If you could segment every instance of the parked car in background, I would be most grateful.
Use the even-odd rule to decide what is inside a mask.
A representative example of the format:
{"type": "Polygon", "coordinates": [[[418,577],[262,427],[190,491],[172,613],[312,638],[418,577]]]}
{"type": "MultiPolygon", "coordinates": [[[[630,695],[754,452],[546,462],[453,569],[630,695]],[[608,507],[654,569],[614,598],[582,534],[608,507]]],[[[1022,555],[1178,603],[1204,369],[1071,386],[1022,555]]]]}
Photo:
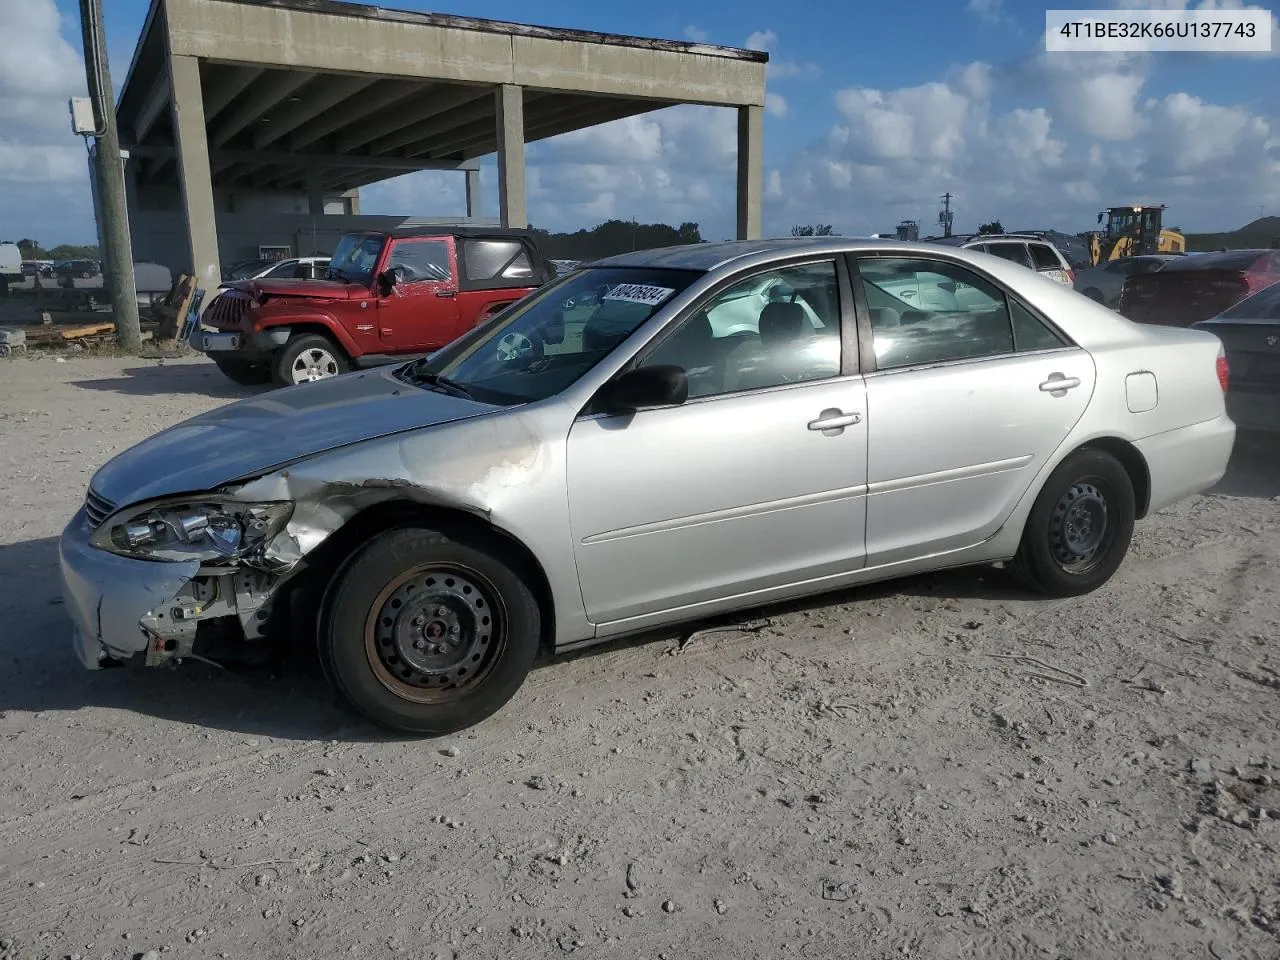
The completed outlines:
{"type": "Polygon", "coordinates": [[[577,268],[582,262],[577,260],[554,259],[549,261],[554,269],[557,276],[561,276],[577,268]]]}
{"type": "MultiPolygon", "coordinates": [[[[437,736],[472,725],[503,707],[522,684],[540,650],[563,651],[746,608],[931,570],[1004,561],[1021,582],[1050,597],[1076,597],[1106,584],[1124,560],[1137,519],[1215,484],[1224,474],[1236,432],[1225,412],[1222,344],[1203,331],[1144,328],[1002,259],[942,245],[842,238],[809,238],[668,247],[600,260],[554,282],[427,357],[224,405],[148,439],[98,469],[60,544],[63,591],[78,659],[90,669],[133,658],[164,667],[188,658],[251,657],[287,628],[316,643],[327,678],[354,709],[392,730],[437,736]],[[890,291],[934,284],[969,288],[969,304],[918,312],[890,291]],[[759,308],[750,328],[712,322],[721,306],[744,303],[743,290],[759,308]],[[565,307],[600,289],[579,336],[566,337],[565,307]]],[[[413,262],[416,276],[444,274],[444,260],[399,248],[439,237],[363,234],[342,242],[333,264],[351,279],[349,301],[382,304],[353,279],[413,262]]],[[[501,278],[519,259],[526,234],[457,235],[463,277],[501,278]]],[[[433,303],[438,285],[415,296],[433,303]]]]}
{"type": "Polygon", "coordinates": [[[1092,265],[1091,251],[1089,243],[1085,238],[1055,230],[1018,230],[1013,233],[1037,237],[1048,241],[1061,253],[1073,270],[1078,272],[1092,265]]]}
{"type": "Polygon", "coordinates": [[[7,293],[9,282],[20,282],[24,277],[23,264],[20,249],[16,243],[4,242],[0,244],[0,293],[7,293]]]}
{"type": "Polygon", "coordinates": [[[1230,387],[1226,400],[1228,413],[1240,429],[1273,433],[1280,432],[1280,282],[1276,282],[1238,302],[1214,318],[1194,324],[1195,328],[1211,332],[1223,342],[1230,369],[1230,387]]]}
{"type": "Polygon", "coordinates": [[[1246,297],[1280,280],[1280,250],[1252,249],[1183,256],[1168,263],[1158,271],[1129,277],[1124,285],[1118,307],[1122,315],[1136,322],[1175,326],[1187,326],[1216,316],[1246,297]]]}
{"type": "Polygon", "coordinates": [[[540,254],[533,232],[492,227],[432,227],[344,235],[329,261],[326,280],[284,279],[272,276],[232,282],[212,300],[201,320],[212,329],[192,336],[191,345],[206,352],[229,378],[242,383],[274,381],[282,387],[337,376],[350,368],[391,363],[404,356],[435,351],[554,277],[552,267],[540,254]]]}
{"type": "Polygon", "coordinates": [[[1177,255],[1158,254],[1133,256],[1106,262],[1080,271],[1075,274],[1074,288],[1087,297],[1114,309],[1117,305],[1126,280],[1131,276],[1158,271],[1172,260],[1178,259],[1177,255]]]}
{"type": "Polygon", "coordinates": [[[223,271],[223,283],[219,286],[224,287],[238,281],[268,278],[281,279],[326,279],[330,257],[311,256],[292,258],[281,260],[255,260],[242,262],[223,271]]]}
{"type": "Polygon", "coordinates": [[[53,266],[53,273],[57,276],[83,279],[87,279],[101,275],[101,266],[98,261],[86,259],[75,259],[56,262],[53,266]]]}
{"type": "Polygon", "coordinates": [[[987,253],[1020,264],[1064,285],[1070,286],[1074,280],[1074,274],[1070,265],[1057,248],[1047,240],[1031,235],[1007,234],[989,235],[964,235],[945,238],[931,238],[930,242],[959,247],[963,249],[987,253]]]}

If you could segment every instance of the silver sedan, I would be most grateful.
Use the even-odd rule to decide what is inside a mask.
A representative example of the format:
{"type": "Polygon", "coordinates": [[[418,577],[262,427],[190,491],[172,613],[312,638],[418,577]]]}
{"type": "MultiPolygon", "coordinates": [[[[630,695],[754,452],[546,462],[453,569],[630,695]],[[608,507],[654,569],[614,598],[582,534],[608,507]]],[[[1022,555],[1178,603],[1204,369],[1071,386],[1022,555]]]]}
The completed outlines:
{"type": "Polygon", "coordinates": [[[1224,410],[1227,370],[1220,340],[1206,332],[1136,325],[1015,264],[983,254],[894,241],[817,238],[694,245],[627,254],[583,267],[541,289],[432,356],[235,402],[164,431],[102,466],[61,540],[62,573],[78,656],[87,668],[138,658],[149,665],[244,656],[289,633],[315,643],[330,682],[365,716],[392,729],[428,735],[458,730],[493,714],[516,693],[537,655],[860,583],[964,565],[1002,563],[1030,589],[1063,598],[1101,587],[1122,563],[1137,519],[1212,485],[1223,475],[1236,431],[1224,410]]]}

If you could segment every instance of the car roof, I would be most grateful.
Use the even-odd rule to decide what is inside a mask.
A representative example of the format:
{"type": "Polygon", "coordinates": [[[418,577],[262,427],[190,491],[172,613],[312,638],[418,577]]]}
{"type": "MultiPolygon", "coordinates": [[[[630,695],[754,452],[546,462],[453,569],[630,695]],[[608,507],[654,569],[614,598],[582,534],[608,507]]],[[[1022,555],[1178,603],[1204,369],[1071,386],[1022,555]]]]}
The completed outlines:
{"type": "Polygon", "coordinates": [[[464,237],[521,237],[532,238],[535,233],[529,228],[513,228],[498,226],[454,224],[419,224],[417,225],[403,225],[388,231],[368,231],[369,234],[382,234],[399,238],[408,237],[425,237],[445,235],[452,235],[464,237]]]}
{"type": "Polygon", "coordinates": [[[863,251],[897,251],[927,255],[937,253],[937,244],[924,241],[901,241],[889,238],[874,238],[830,236],[826,237],[778,238],[669,246],[619,254],[590,262],[590,267],[642,267],[710,271],[737,261],[765,254],[780,256],[795,253],[833,254],[863,251]]]}
{"type": "Polygon", "coordinates": [[[1247,269],[1253,265],[1256,260],[1274,251],[1263,249],[1239,249],[1222,252],[1201,253],[1188,257],[1178,257],[1176,263],[1170,265],[1166,270],[1175,267],[1181,270],[1222,269],[1247,269]]]}

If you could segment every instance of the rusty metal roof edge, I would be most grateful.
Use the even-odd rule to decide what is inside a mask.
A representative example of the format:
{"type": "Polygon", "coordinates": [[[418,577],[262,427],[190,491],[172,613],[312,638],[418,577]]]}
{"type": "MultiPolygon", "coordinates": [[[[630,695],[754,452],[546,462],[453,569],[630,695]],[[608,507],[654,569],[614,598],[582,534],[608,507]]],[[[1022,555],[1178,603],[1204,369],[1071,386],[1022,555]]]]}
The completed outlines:
{"type": "Polygon", "coordinates": [[[551,27],[446,14],[409,11],[341,0],[221,0],[248,6],[272,7],[289,10],[396,22],[565,41],[576,41],[642,48],[767,63],[770,58],[768,52],[718,45],[649,38],[576,29],[551,27]]]}

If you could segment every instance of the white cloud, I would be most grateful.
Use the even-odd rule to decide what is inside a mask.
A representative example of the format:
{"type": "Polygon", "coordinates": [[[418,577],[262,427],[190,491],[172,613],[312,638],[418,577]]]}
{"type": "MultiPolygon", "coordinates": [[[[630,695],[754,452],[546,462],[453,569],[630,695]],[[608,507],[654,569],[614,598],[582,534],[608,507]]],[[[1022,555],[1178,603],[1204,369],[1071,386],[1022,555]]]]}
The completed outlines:
{"type": "MultiPolygon", "coordinates": [[[[1087,98],[1091,88],[1082,79],[1068,79],[1037,61],[1041,86],[1028,91],[1025,74],[989,70],[981,63],[948,70],[947,80],[896,89],[850,88],[834,94],[838,117],[824,139],[798,151],[795,161],[770,175],[766,221],[771,231],[830,215],[832,208],[846,211],[837,226],[846,233],[878,232],[905,216],[932,227],[938,194],[952,192],[958,229],[975,229],[982,220],[998,218],[1012,228],[1053,226],[1074,232],[1090,227],[1096,210],[1109,204],[1146,201],[1168,203],[1172,223],[1208,230],[1236,227],[1257,215],[1259,203],[1273,211],[1280,200],[1280,116],[1262,117],[1243,107],[1211,103],[1186,93],[1140,98],[1124,84],[1105,118],[1087,118],[1062,101],[1069,90],[1087,98]],[[997,110],[1013,96],[1042,100],[1039,104],[997,110]],[[1126,131],[1143,131],[1143,136],[1120,140],[1126,131]]],[[[1145,64],[1121,59],[1094,64],[1114,76],[1144,81],[1145,64]]]]}
{"type": "Polygon", "coordinates": [[[47,243],[93,239],[95,229],[91,216],[85,216],[91,207],[85,146],[71,132],[66,100],[84,94],[85,80],[81,56],[61,34],[61,17],[52,0],[0,1],[0,37],[22,39],[18,42],[0,44],[0,220],[7,240],[14,229],[47,243]]]}
{"type": "Polygon", "coordinates": [[[1003,6],[1003,0],[968,0],[966,7],[968,12],[977,16],[990,23],[999,23],[1005,19],[1005,12],[1003,6]]]}
{"type": "Polygon", "coordinates": [[[766,112],[770,115],[780,119],[786,117],[788,113],[788,103],[784,97],[778,94],[772,93],[766,93],[764,107],[766,112]]]}
{"type": "Polygon", "coordinates": [[[687,39],[696,43],[703,43],[707,41],[708,37],[708,32],[693,25],[689,25],[684,28],[683,33],[687,39]]]}
{"type": "Polygon", "coordinates": [[[778,38],[776,31],[770,30],[756,31],[748,35],[743,44],[744,48],[770,53],[770,59],[766,67],[766,76],[770,79],[781,79],[796,78],[812,80],[822,76],[822,68],[813,62],[777,58],[775,54],[778,38]]]}
{"type": "Polygon", "coordinates": [[[1151,54],[1114,52],[1082,53],[1044,52],[1036,57],[1031,66],[1033,79],[1046,87],[1052,109],[1067,125],[1092,138],[1103,140],[1131,140],[1144,131],[1138,104],[1153,63],[1151,54]]]}

